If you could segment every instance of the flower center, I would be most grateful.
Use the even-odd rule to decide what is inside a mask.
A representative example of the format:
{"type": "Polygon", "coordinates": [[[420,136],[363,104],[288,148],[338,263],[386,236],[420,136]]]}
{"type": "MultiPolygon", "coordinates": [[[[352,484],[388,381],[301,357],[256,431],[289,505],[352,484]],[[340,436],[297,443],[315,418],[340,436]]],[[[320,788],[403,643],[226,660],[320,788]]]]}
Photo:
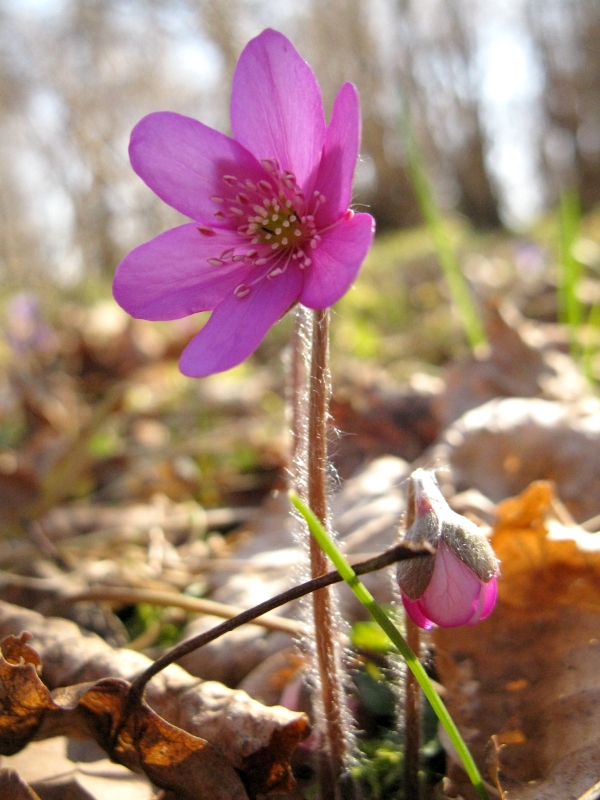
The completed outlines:
{"type": "Polygon", "coordinates": [[[291,201],[287,198],[282,204],[280,198],[275,197],[269,200],[264,212],[261,210],[256,216],[249,218],[251,231],[261,242],[271,245],[273,250],[282,247],[302,245],[306,237],[306,233],[301,220],[292,205],[291,201]]]}
{"type": "MultiPolygon", "coordinates": [[[[314,214],[326,198],[317,190],[308,201],[298,184],[292,172],[280,170],[278,163],[273,159],[263,159],[262,164],[269,177],[255,182],[238,178],[232,175],[223,175],[222,180],[229,190],[221,196],[212,196],[211,200],[218,206],[213,216],[221,222],[233,223],[240,237],[239,247],[221,254],[220,259],[225,262],[231,258],[261,265],[273,262],[273,267],[278,267],[276,274],[283,272],[280,262],[285,252],[286,267],[290,260],[294,260],[301,269],[311,265],[310,250],[316,247],[320,239],[315,226],[314,214]],[[247,249],[242,254],[245,245],[247,249]]],[[[207,226],[198,226],[199,233],[212,236],[213,230],[207,226]]],[[[219,259],[210,259],[214,266],[219,259]]]]}
{"type": "MultiPolygon", "coordinates": [[[[321,238],[315,224],[315,215],[318,209],[325,201],[325,197],[317,190],[308,200],[299,186],[293,173],[281,170],[275,159],[265,159],[261,162],[268,176],[255,182],[228,174],[221,176],[227,190],[221,195],[216,195],[209,198],[218,206],[213,215],[218,221],[237,231],[239,242],[235,247],[226,249],[216,258],[209,258],[207,262],[216,267],[223,266],[228,262],[244,262],[250,270],[255,267],[263,268],[254,272],[252,280],[237,287],[234,293],[241,299],[250,293],[252,286],[265,278],[272,279],[284,273],[292,263],[299,269],[305,269],[312,264],[311,251],[317,247],[321,238]]],[[[198,232],[204,236],[212,236],[216,232],[208,225],[198,225],[198,232]]]]}

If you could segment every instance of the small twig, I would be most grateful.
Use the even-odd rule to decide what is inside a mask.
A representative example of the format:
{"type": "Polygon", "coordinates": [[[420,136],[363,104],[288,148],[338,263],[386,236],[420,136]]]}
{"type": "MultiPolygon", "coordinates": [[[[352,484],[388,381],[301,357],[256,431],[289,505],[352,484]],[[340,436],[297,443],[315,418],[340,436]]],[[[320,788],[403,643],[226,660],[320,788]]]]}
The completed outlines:
{"type": "Polygon", "coordinates": [[[52,561],[64,572],[70,571],[71,565],[64,557],[45,533],[43,528],[39,521],[33,519],[27,527],[30,539],[43,555],[52,561]]]}
{"type": "MultiPolygon", "coordinates": [[[[93,601],[105,601],[127,603],[131,604],[144,603],[157,606],[180,608],[195,613],[199,613],[231,619],[245,612],[242,608],[207,599],[190,597],[173,592],[138,589],[123,587],[110,587],[100,586],[69,595],[64,599],[70,602],[93,601]]],[[[306,627],[302,622],[273,615],[256,618],[253,623],[268,630],[287,633],[296,636],[306,634],[306,627]]]]}
{"type": "MultiPolygon", "coordinates": [[[[332,571],[320,577],[294,587],[218,625],[211,629],[181,643],[157,660],[133,681],[130,691],[130,703],[140,702],[147,683],[158,673],[184,656],[227,633],[247,623],[254,623],[257,618],[289,602],[343,580],[338,571],[332,571]]],[[[402,543],[379,555],[353,566],[356,575],[360,575],[383,569],[399,561],[433,554],[432,548],[426,545],[415,546],[410,543],[402,543]]]]}

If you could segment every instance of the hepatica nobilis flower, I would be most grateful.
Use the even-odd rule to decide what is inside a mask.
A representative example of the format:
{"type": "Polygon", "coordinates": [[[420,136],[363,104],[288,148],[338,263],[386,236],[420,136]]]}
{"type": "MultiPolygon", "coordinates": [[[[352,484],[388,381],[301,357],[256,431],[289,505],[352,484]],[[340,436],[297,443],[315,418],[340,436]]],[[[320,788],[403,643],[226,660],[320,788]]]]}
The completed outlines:
{"type": "Polygon", "coordinates": [[[497,592],[498,562],[487,539],[474,523],[451,510],[437,485],[433,473],[419,469],[412,473],[415,509],[415,521],[405,535],[406,540],[421,544],[426,542],[436,548],[435,555],[399,563],[397,569],[397,577],[405,610],[410,618],[419,626],[426,629],[436,624],[442,627],[455,627],[474,624],[486,618],[494,608],[497,592]]]}
{"type": "Polygon", "coordinates": [[[372,242],[375,223],[370,215],[349,210],[360,135],[359,101],[355,86],[346,82],[336,97],[329,125],[325,122],[320,88],[310,68],[284,36],[268,29],[247,44],[238,62],[233,79],[231,102],[231,138],[191,118],[168,112],[156,112],[142,119],[131,133],[130,158],[134,170],[162,200],[194,221],[166,232],[132,251],[118,266],[113,289],[116,301],[134,317],[152,320],[169,320],[208,310],[213,312],[209,320],[181,354],[180,369],[188,376],[199,377],[231,368],[250,356],[269,329],[297,301],[312,309],[323,309],[335,303],[349,289],[372,242]]]}

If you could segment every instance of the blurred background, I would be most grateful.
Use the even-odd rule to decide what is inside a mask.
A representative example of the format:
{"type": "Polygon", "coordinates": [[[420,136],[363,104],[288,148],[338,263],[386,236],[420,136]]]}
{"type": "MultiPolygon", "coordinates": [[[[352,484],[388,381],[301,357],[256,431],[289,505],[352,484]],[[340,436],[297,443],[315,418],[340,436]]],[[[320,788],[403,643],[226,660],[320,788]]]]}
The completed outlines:
{"type": "MultiPolygon", "coordinates": [[[[600,118],[600,0],[0,0],[0,600],[67,617],[107,639],[153,656],[215,619],[130,593],[136,589],[183,594],[246,607],[283,589],[300,558],[289,535],[285,493],[290,458],[285,370],[292,313],[275,325],[251,359],[225,373],[194,381],[178,372],[178,356],[208,315],[160,324],[131,319],[111,298],[111,277],[126,252],[184,220],[155,197],[130,168],[127,151],[130,131],[143,116],[157,110],[180,111],[228,134],[231,77],[243,46],[268,26],[285,33],[317,73],[328,113],[340,84],[351,79],[361,91],[363,134],[353,205],[376,216],[378,236],[353,287],[332,310],[330,478],[337,530],[353,553],[377,553],[395,539],[410,465],[438,468],[456,509],[491,523],[496,503],[540,479],[552,480],[565,507],[552,499],[552,514],[600,528],[600,118]],[[470,334],[465,308],[487,337],[487,348],[470,334]],[[73,594],[91,587],[102,604],[73,601],[73,594]],[[122,601],[101,589],[127,589],[122,601]],[[468,291],[455,291],[462,275],[468,291]]],[[[564,770],[569,782],[543,796],[574,796],[597,780],[599,765],[587,773],[572,752],[579,741],[592,753],[584,725],[563,754],[564,719],[581,720],[590,674],[600,675],[589,591],[571,554],[549,570],[554,598],[560,569],[570,584],[558,594],[565,617],[548,617],[537,557],[527,564],[527,612],[512,613],[474,648],[459,646],[446,693],[461,709],[484,709],[464,730],[497,732],[536,782],[547,768],[564,770]],[[478,672],[523,639],[522,670],[511,655],[492,681],[478,672]],[[573,651],[556,650],[531,632],[545,630],[573,651]],[[569,666],[584,662],[587,671],[560,676],[560,658],[569,666]],[[473,686],[491,687],[492,714],[473,686]],[[521,719],[544,741],[535,755],[536,737],[520,733],[521,719]],[[566,711],[564,687],[574,687],[575,711],[566,711]],[[498,722],[500,704],[512,716],[498,722]]],[[[398,695],[387,686],[386,643],[355,627],[357,727],[365,730],[365,796],[397,800],[402,768],[391,710],[398,695]]],[[[243,688],[274,703],[299,664],[264,661],[282,642],[252,625],[198,653],[192,673],[236,685],[256,666],[243,688]]],[[[434,784],[445,771],[433,717],[426,723],[428,779],[434,784]]],[[[37,770],[38,758],[28,749],[23,758],[37,770]]],[[[43,795],[58,797],[54,777],[43,795]]],[[[71,775],[71,767],[52,764],[57,774],[71,775]]]]}
{"type": "Polygon", "coordinates": [[[127,146],[130,129],[146,113],[163,108],[185,113],[227,132],[230,83],[236,60],[246,42],[269,25],[288,35],[318,74],[328,110],[339,84],[350,79],[359,86],[363,112],[362,158],[357,175],[356,201],[376,215],[379,231],[417,225],[421,218],[407,171],[403,138],[408,118],[443,209],[460,211],[476,228],[489,229],[503,225],[522,230],[556,202],[561,188],[576,187],[585,211],[600,198],[600,4],[592,0],[305,0],[0,0],[0,277],[5,284],[21,285],[47,279],[68,285],[90,275],[110,276],[126,251],[175,223],[177,218],[146,189],[128,166],[127,146]]]}
{"type": "MultiPolygon", "coordinates": [[[[600,328],[600,4],[595,0],[121,0],[0,0],[0,504],[17,532],[24,517],[39,519],[63,501],[145,502],[157,495],[208,505],[254,505],[280,481],[287,460],[284,357],[291,314],[272,329],[254,356],[235,370],[195,382],[181,376],[176,359],[207,315],[162,324],[130,319],[111,298],[110,285],[117,264],[130,249],[184,220],[155,197],[130,168],[127,152],[130,131],[143,115],[156,110],[180,111],[228,133],[231,76],[243,46],[268,25],[284,31],[315,70],[323,90],[327,114],[340,84],[349,79],[359,86],[363,115],[362,151],[355,182],[355,207],[373,212],[379,235],[355,285],[335,308],[332,327],[333,421],[342,434],[332,441],[331,455],[342,478],[383,452],[415,460],[450,419],[434,409],[447,381],[447,365],[469,352],[467,337],[439,263],[452,259],[468,281],[479,311],[505,301],[528,319],[552,326],[573,306],[569,325],[600,328]],[[407,143],[413,141],[432,188],[436,215],[443,219],[444,236],[425,225],[415,189],[414,159],[407,158],[407,143]],[[561,305],[561,280],[578,298],[561,305]]],[[[600,375],[599,336],[586,353],[586,373],[594,380],[600,375]]],[[[454,404],[455,417],[482,398],[454,404]]],[[[516,392],[500,382],[490,395],[516,392]]],[[[511,350],[502,367],[519,361],[511,350]]],[[[557,339],[546,327],[543,340],[557,339]]]]}

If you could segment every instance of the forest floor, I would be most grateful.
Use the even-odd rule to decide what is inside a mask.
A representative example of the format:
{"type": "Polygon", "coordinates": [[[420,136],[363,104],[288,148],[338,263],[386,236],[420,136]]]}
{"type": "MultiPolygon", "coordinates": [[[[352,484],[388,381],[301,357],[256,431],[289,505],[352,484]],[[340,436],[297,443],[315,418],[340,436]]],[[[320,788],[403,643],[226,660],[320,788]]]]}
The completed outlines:
{"type": "MultiPolygon", "coordinates": [[[[0,782],[16,798],[95,800],[163,797],[252,798],[288,787],[286,797],[314,798],[314,735],[292,750],[306,735],[310,674],[303,651],[294,644],[307,631],[304,605],[287,605],[266,625],[246,625],[187,656],[152,682],[144,714],[128,715],[122,688],[170,646],[305,579],[302,556],[285,495],[289,447],[285,394],[285,346],[292,325],[287,318],[278,324],[249,362],[225,374],[194,381],[179,374],[176,359],[203,317],[162,324],[131,320],[110,298],[108,285],[90,280],[69,290],[5,289],[1,302],[0,385],[0,638],[31,632],[32,639],[4,639],[1,659],[0,782]],[[120,725],[128,733],[129,750],[113,736],[120,725]],[[290,788],[288,757],[298,783],[290,788]],[[156,760],[156,740],[168,755],[156,760]]],[[[484,775],[490,796],[518,800],[582,796],[600,780],[600,400],[597,391],[600,363],[591,331],[558,325],[557,222],[551,217],[526,236],[474,233],[460,220],[449,223],[450,239],[481,310],[489,345],[470,353],[425,229],[381,235],[353,289],[334,309],[332,328],[331,478],[333,526],[347,555],[356,561],[394,545],[402,528],[407,477],[416,466],[434,469],[451,507],[483,525],[501,562],[498,605],[490,617],[474,628],[434,629],[424,643],[427,665],[484,775]]],[[[342,586],[338,591],[357,739],[354,774],[366,800],[402,797],[401,668],[382,637],[342,586]]],[[[423,794],[428,797],[476,796],[427,708],[423,711],[423,794]]],[[[585,217],[573,251],[582,270],[577,289],[587,311],[600,298],[600,214],[585,217]]],[[[379,602],[398,604],[388,572],[371,574],[366,582],[379,602]]]]}

